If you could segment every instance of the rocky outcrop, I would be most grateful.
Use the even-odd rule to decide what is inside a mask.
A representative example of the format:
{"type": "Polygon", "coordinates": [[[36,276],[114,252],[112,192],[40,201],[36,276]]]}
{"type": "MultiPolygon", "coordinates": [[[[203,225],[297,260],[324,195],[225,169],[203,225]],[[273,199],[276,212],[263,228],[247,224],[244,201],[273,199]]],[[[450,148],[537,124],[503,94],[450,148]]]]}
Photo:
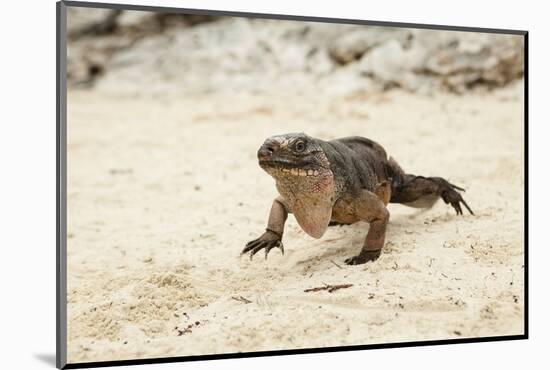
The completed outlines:
{"type": "Polygon", "coordinates": [[[348,94],[360,91],[377,91],[396,88],[428,94],[435,89],[460,93],[478,87],[488,89],[501,86],[522,77],[524,68],[523,51],[523,38],[519,36],[464,32],[427,30],[258,19],[176,15],[130,11],[80,11],[69,12],[69,50],[68,77],[70,86],[94,87],[119,93],[148,94],[221,92],[226,93],[256,93],[268,91],[316,92],[322,94],[348,94]]]}

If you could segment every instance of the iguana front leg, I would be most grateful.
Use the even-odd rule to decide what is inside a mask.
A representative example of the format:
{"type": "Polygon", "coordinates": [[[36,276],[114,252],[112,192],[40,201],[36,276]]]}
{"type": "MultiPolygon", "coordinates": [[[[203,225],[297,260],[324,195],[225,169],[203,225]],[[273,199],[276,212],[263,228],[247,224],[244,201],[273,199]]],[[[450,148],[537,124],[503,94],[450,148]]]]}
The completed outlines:
{"type": "Polygon", "coordinates": [[[282,238],[284,230],[284,225],[288,215],[288,211],[283,198],[278,196],[273,202],[270,213],[266,232],[258,238],[247,243],[240,255],[250,252],[250,260],[260,249],[265,249],[265,256],[266,260],[270,250],[276,247],[280,249],[283,255],[284,253],[284,248],[282,242],[282,238]]]}

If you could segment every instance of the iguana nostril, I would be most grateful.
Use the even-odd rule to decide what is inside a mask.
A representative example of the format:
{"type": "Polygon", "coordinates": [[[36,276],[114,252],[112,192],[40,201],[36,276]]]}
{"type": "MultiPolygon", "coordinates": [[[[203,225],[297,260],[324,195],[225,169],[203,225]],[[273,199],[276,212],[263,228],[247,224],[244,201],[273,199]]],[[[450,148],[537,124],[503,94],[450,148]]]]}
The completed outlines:
{"type": "Polygon", "coordinates": [[[262,146],[258,151],[258,153],[257,154],[259,159],[265,159],[271,157],[273,154],[274,150],[272,147],[262,146]]]}
{"type": "Polygon", "coordinates": [[[262,145],[258,151],[258,157],[261,159],[266,159],[272,157],[276,150],[276,143],[271,142],[267,142],[262,145]]]}

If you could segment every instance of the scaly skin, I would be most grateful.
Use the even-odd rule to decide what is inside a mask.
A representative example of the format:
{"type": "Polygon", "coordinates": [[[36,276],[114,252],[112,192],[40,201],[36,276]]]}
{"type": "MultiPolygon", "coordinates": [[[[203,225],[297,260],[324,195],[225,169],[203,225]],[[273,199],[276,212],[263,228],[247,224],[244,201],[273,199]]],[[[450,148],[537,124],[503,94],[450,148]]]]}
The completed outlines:
{"type": "Polygon", "coordinates": [[[300,226],[307,234],[315,238],[322,237],[328,226],[366,221],[371,225],[360,253],[346,260],[347,264],[354,265],[376,260],[380,255],[384,242],[389,213],[386,207],[389,202],[402,204],[413,207],[429,208],[440,198],[453,207],[457,214],[462,214],[461,203],[473,215],[471,210],[457,190],[465,191],[440,177],[425,177],[406,174],[392,158],[388,158],[384,149],[374,141],[360,137],[350,137],[329,141],[319,140],[299,132],[269,137],[258,150],[259,165],[275,179],[277,189],[280,194],[273,202],[266,231],[263,235],[247,244],[242,253],[250,253],[250,258],[264,248],[266,259],[270,249],[279,248],[284,252],[282,238],[288,213],[293,213],[300,226]]]}

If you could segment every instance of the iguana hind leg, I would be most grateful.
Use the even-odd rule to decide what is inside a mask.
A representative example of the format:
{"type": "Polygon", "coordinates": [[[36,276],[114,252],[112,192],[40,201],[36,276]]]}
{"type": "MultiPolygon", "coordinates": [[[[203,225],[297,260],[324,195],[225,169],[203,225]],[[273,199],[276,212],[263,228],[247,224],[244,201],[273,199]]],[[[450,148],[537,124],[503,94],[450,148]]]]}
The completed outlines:
{"type": "Polygon", "coordinates": [[[362,248],[359,254],[353,257],[346,259],[345,263],[349,265],[354,265],[361,264],[378,259],[380,255],[385,239],[386,227],[389,220],[389,212],[386,207],[384,200],[378,193],[363,190],[357,202],[357,206],[355,212],[358,218],[369,223],[370,227],[362,248]]]}
{"type": "Polygon", "coordinates": [[[455,210],[458,216],[463,214],[461,203],[473,215],[474,213],[458,191],[465,191],[464,189],[457,186],[440,177],[426,177],[407,174],[402,178],[400,183],[394,184],[390,202],[393,203],[398,203],[417,208],[431,208],[440,197],[445,203],[451,205],[455,210]]]}

